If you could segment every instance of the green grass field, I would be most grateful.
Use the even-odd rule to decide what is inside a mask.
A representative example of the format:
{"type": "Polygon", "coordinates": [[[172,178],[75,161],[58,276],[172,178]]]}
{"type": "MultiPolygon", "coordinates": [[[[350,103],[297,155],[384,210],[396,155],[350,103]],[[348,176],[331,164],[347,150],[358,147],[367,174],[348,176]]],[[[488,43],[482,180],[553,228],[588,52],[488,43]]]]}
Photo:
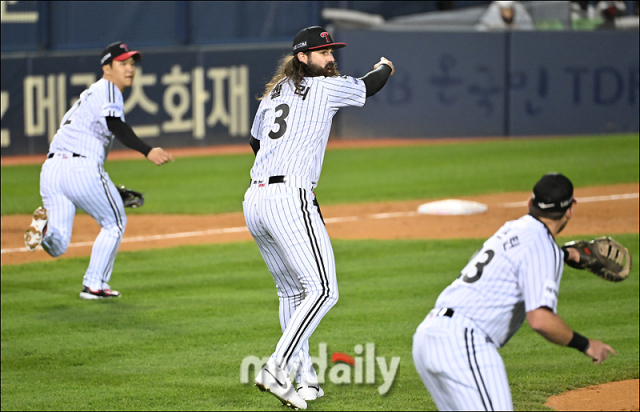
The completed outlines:
{"type": "MultiPolygon", "coordinates": [[[[2,410],[284,410],[276,399],[240,382],[240,366],[244,356],[269,356],[280,335],[275,287],[253,241],[119,253],[111,284],[123,293],[121,300],[93,302],[81,301],[78,296],[88,257],[1,267],[2,410]]],[[[432,410],[436,408],[416,373],[411,356],[412,335],[444,287],[451,283],[483,239],[438,241],[333,241],[341,299],[324,319],[310,340],[311,356],[317,356],[319,343],[327,343],[329,358],[335,350],[355,356],[354,346],[374,342],[377,356],[400,357],[400,366],[393,387],[384,397],[377,392],[383,381],[378,370],[375,384],[333,385],[328,379],[324,386],[326,396],[310,404],[309,410],[432,410]]],[[[318,195],[322,204],[418,199],[458,195],[530,190],[537,179],[548,171],[560,171],[570,177],[578,187],[639,181],[638,134],[621,136],[515,140],[381,149],[333,150],[327,153],[318,195]]],[[[505,362],[516,409],[546,410],[543,404],[548,396],[587,385],[639,377],[639,288],[637,263],[628,280],[619,284],[608,283],[588,273],[566,268],[560,290],[558,313],[581,334],[610,343],[619,354],[598,366],[577,351],[552,345],[524,325],[501,352],[505,362]]],[[[223,156],[180,159],[159,169],[144,160],[109,162],[106,167],[115,182],[121,182],[147,193],[147,206],[133,213],[211,213],[240,211],[252,156],[223,156]]],[[[38,187],[39,166],[2,167],[2,214],[29,213],[39,204],[38,187]]],[[[627,246],[638,263],[639,234],[624,235],[608,233],[627,246]]]]}

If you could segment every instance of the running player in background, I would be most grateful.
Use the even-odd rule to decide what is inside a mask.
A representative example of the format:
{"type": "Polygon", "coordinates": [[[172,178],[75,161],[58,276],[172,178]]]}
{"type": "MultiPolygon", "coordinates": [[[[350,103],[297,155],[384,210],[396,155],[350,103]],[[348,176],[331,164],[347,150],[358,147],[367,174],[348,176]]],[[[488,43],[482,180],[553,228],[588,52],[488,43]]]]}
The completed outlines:
{"type": "Polygon", "coordinates": [[[103,168],[103,164],[112,146],[114,136],[126,146],[140,152],[158,166],[174,158],[160,147],[152,148],[137,137],[129,125],[125,123],[122,91],[132,85],[135,75],[135,63],[141,61],[141,54],[136,51],[130,51],[124,43],[114,43],[106,47],[101,55],[103,77],[82,93],[79,99],[64,116],[59,129],[51,142],[49,152],[41,170],[40,189],[44,207],[39,207],[34,213],[32,223],[24,235],[26,248],[34,252],[39,245],[54,258],[64,254],[69,246],[76,209],[81,208],[97,221],[101,230],[93,246],[89,266],[85,274],[80,299],[95,299],[121,297],[120,292],[111,289],[108,283],[112,273],[113,266],[126,225],[126,217],[122,200],[116,188],[103,168]]]}
{"type": "Polygon", "coordinates": [[[433,309],[419,326],[413,338],[413,356],[416,368],[439,410],[513,410],[512,398],[503,361],[497,350],[505,345],[526,319],[532,328],[550,342],[578,349],[597,363],[603,362],[615,350],[602,342],[586,338],[571,330],[556,313],[559,288],[564,262],[568,260],[579,261],[578,251],[569,248],[570,256],[566,256],[554,239],[563,229],[573,215],[573,184],[562,174],[551,173],[544,176],[535,184],[529,204],[529,214],[503,225],[470,260],[457,279],[440,294],[433,309]]]}
{"type": "Polygon", "coordinates": [[[324,395],[310,359],[308,340],[323,317],[338,300],[336,273],[333,251],[313,190],[317,186],[333,117],[340,108],[348,106],[363,106],[367,97],[374,95],[382,88],[394,70],[392,63],[383,57],[373,70],[361,79],[339,75],[332,52],[347,45],[334,42],[324,28],[316,26],[304,29],[297,34],[293,43],[292,55],[283,59],[275,76],[267,85],[253,123],[250,144],[257,155],[251,173],[251,183],[245,195],[243,206],[246,222],[275,281],[280,302],[280,321],[283,333],[269,361],[256,377],[255,383],[261,390],[270,392],[288,406],[301,409],[306,408],[306,400],[313,400],[324,395]],[[296,371],[297,393],[288,377],[292,370],[296,371]]]}

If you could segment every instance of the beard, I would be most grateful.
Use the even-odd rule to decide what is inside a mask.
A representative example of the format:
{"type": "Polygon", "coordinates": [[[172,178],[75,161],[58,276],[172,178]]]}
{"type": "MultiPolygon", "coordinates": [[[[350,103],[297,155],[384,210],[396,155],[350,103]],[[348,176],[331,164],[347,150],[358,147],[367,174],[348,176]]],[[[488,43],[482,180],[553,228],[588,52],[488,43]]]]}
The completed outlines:
{"type": "Polygon", "coordinates": [[[314,63],[309,62],[311,63],[305,67],[307,72],[311,77],[322,76],[327,77],[331,77],[339,75],[335,62],[329,62],[323,67],[314,63]]]}

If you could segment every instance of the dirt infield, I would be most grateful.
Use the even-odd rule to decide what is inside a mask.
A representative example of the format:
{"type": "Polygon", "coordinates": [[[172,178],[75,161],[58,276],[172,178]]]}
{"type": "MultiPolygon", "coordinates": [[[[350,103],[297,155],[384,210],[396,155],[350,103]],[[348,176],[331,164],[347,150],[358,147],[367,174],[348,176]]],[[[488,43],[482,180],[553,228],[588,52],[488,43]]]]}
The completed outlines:
{"type": "MultiPolygon", "coordinates": [[[[471,200],[486,204],[489,210],[482,214],[463,216],[443,216],[421,215],[416,212],[419,205],[427,201],[413,201],[331,206],[321,207],[331,239],[418,239],[485,238],[491,236],[506,220],[515,219],[526,213],[526,202],[530,193],[520,192],[478,196],[466,196],[459,199],[471,200]]],[[[251,240],[241,212],[215,215],[130,215],[124,238],[120,248],[124,251],[168,247],[185,244],[216,243],[247,240],[251,240]]],[[[562,234],[569,236],[594,234],[638,233],[639,218],[638,195],[639,185],[638,183],[576,189],[577,204],[573,219],[562,234]],[[616,199],[625,194],[626,198],[616,199]]],[[[26,252],[23,243],[23,234],[31,219],[29,215],[2,216],[1,225],[2,239],[1,265],[53,259],[42,250],[31,253],[26,252]]],[[[99,227],[93,219],[86,215],[77,215],[75,222],[70,248],[62,258],[90,255],[92,244],[99,231],[99,227]]]]}
{"type": "Polygon", "coordinates": [[[559,411],[639,411],[639,379],[625,381],[608,383],[603,385],[597,385],[566,392],[550,398],[545,405],[559,411]]]}
{"type": "MultiPolygon", "coordinates": [[[[488,238],[507,220],[515,219],[525,214],[529,192],[490,195],[461,197],[460,199],[471,200],[486,204],[489,210],[482,214],[463,216],[443,216],[421,215],[416,212],[419,205],[427,201],[394,202],[370,204],[332,206],[321,207],[331,239],[415,239],[488,238]]],[[[251,239],[241,213],[203,216],[187,215],[130,215],[121,250],[127,251],[154,248],[164,248],[177,245],[245,241],[251,239]]],[[[638,183],[586,188],[577,188],[575,194],[578,201],[573,218],[562,235],[579,237],[583,235],[604,234],[638,233],[639,223],[638,183]]],[[[638,380],[589,387],[552,397],[546,405],[558,410],[638,410],[638,380]]],[[[23,234],[32,219],[27,215],[1,217],[1,265],[52,260],[42,249],[30,254],[24,250],[23,234]]],[[[90,255],[93,242],[99,231],[98,225],[87,215],[77,215],[75,222],[71,245],[64,258],[90,255]]]]}

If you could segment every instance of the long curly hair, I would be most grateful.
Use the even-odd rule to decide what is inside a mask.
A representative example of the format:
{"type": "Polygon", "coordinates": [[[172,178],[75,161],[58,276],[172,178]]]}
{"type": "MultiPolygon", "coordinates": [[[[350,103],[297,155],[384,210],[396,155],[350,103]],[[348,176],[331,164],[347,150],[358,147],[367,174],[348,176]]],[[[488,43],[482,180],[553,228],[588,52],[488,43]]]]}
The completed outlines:
{"type": "MultiPolygon", "coordinates": [[[[295,56],[286,55],[280,60],[276,73],[266,85],[263,94],[256,99],[261,100],[266,98],[274,87],[282,81],[284,80],[292,82],[295,89],[302,90],[301,83],[305,77],[325,76],[325,72],[318,72],[302,62],[295,56]]],[[[336,66],[334,64],[334,75],[339,75],[339,73],[336,66]]],[[[304,53],[309,59],[312,51],[304,52],[304,53]]]]}

